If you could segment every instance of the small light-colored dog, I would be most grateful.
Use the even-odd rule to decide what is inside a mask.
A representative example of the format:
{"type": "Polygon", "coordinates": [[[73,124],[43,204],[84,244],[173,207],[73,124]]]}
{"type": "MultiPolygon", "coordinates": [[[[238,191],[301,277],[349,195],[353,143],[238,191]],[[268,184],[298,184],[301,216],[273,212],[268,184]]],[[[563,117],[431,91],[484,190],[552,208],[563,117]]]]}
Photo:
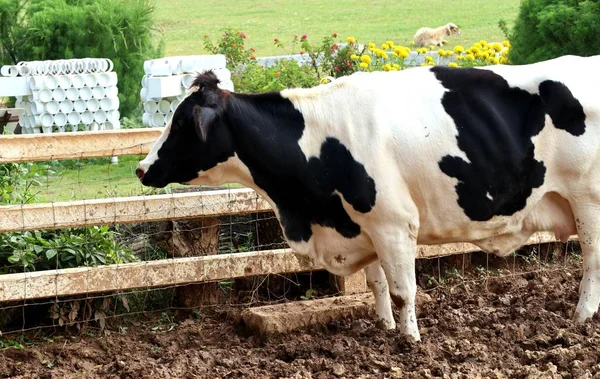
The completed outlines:
{"type": "Polygon", "coordinates": [[[444,25],[434,29],[433,28],[425,27],[418,29],[414,37],[414,41],[415,45],[425,47],[432,45],[441,46],[448,41],[444,40],[444,36],[457,35],[461,35],[461,32],[457,25],[450,23],[444,25]]]}

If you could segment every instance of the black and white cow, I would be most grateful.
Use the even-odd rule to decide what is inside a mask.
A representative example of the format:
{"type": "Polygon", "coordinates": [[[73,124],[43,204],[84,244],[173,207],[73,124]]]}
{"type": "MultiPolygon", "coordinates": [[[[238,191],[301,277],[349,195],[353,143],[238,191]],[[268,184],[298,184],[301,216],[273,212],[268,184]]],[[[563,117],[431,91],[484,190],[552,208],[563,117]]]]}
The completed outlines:
{"type": "Polygon", "coordinates": [[[478,68],[419,67],[397,72],[357,73],[314,88],[285,90],[266,94],[239,94],[219,89],[217,77],[210,72],[199,74],[194,83],[196,90],[184,100],[146,158],[138,164],[137,175],[145,186],[163,187],[170,183],[217,185],[233,181],[254,189],[272,205],[289,245],[298,253],[307,254],[333,274],[345,276],[364,268],[376,302],[376,311],[383,328],[395,328],[390,299],[400,308],[399,330],[420,339],[415,313],[416,282],[414,265],[417,245],[468,241],[491,253],[504,256],[523,245],[535,231],[553,231],[561,241],[578,233],[584,254],[584,274],[574,319],[581,322],[596,313],[600,302],[600,98],[600,57],[564,57],[525,66],[494,66],[478,68]]]}

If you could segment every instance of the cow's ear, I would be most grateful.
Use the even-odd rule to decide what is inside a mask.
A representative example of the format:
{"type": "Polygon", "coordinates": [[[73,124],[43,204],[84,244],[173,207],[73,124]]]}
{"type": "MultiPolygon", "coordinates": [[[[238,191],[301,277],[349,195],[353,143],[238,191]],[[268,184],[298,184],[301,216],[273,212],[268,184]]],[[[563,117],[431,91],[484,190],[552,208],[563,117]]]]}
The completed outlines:
{"type": "Polygon", "coordinates": [[[195,126],[197,134],[203,142],[207,142],[208,133],[212,123],[217,115],[217,110],[209,107],[202,107],[199,105],[195,105],[193,109],[193,113],[195,126]]]}

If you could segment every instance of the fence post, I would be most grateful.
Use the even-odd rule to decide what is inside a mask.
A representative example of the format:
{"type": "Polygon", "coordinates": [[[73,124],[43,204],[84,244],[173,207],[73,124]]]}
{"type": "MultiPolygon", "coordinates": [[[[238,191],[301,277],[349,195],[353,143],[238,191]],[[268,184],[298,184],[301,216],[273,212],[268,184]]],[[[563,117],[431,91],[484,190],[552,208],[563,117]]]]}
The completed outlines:
{"type": "MultiPolygon", "coordinates": [[[[171,228],[169,237],[164,241],[160,241],[159,245],[166,250],[169,257],[187,257],[213,255],[219,254],[219,242],[220,220],[213,217],[203,217],[190,220],[173,221],[169,222],[171,228]]],[[[197,308],[203,305],[212,305],[220,303],[222,292],[215,281],[207,283],[190,284],[177,288],[176,295],[178,305],[185,308],[197,308]]]]}
{"type": "Polygon", "coordinates": [[[338,276],[330,274],[330,279],[331,285],[339,291],[340,295],[347,295],[367,292],[366,276],[365,275],[364,270],[360,270],[360,271],[352,275],[346,277],[338,276]]]}

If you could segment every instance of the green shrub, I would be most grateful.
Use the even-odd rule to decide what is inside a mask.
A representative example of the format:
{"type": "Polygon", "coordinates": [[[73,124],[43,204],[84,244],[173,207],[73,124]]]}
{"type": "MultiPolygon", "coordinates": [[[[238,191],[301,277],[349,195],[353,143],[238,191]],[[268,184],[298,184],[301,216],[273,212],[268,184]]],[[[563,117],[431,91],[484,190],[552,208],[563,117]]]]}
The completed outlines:
{"type": "Polygon", "coordinates": [[[574,55],[587,56],[600,54],[600,33],[598,27],[600,23],[600,2],[588,0],[523,0],[520,7],[520,12],[510,35],[510,39],[513,46],[509,56],[510,61],[515,64],[526,64],[554,58],[564,55],[574,55]]]}
{"type": "Polygon", "coordinates": [[[0,164],[0,205],[21,204],[35,203],[37,194],[35,188],[41,185],[39,178],[48,173],[48,167],[44,165],[31,163],[8,163],[4,164],[0,164]]]}
{"type": "Polygon", "coordinates": [[[97,57],[108,58],[112,60],[119,79],[118,85],[121,115],[130,117],[141,114],[139,91],[141,87],[141,79],[144,75],[143,64],[145,60],[162,56],[163,48],[162,42],[157,43],[155,36],[155,21],[153,17],[154,8],[151,2],[142,0],[0,0],[0,56],[2,63],[35,60],[46,60],[97,57]]]}
{"type": "Polygon", "coordinates": [[[109,230],[108,226],[79,228],[50,231],[41,231],[6,233],[0,234],[0,265],[4,265],[3,273],[14,272],[31,271],[84,266],[92,266],[132,262],[138,260],[129,249],[122,247],[116,240],[116,232],[109,230]]]}

